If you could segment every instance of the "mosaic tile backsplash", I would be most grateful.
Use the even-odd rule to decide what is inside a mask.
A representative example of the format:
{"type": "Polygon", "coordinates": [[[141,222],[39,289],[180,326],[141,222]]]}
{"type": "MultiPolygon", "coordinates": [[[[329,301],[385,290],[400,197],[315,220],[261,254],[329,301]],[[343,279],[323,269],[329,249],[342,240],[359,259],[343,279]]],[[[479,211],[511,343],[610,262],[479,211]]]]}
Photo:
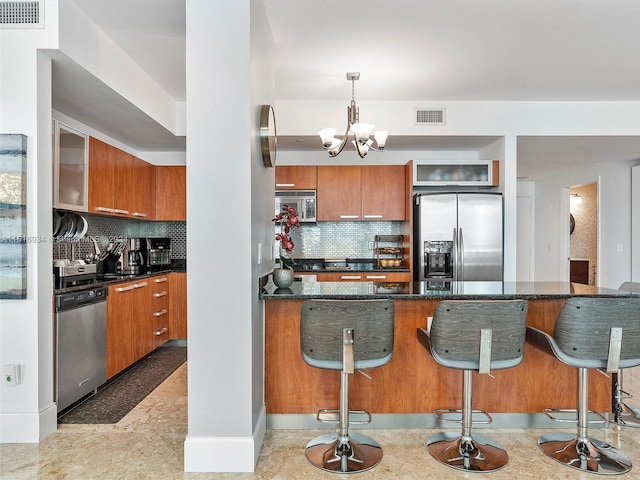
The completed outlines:
{"type": "Polygon", "coordinates": [[[95,250],[92,238],[95,238],[102,252],[111,240],[123,237],[131,238],[142,237],[171,237],[172,259],[186,259],[186,222],[182,221],[166,222],[151,222],[122,218],[115,218],[84,213],[81,215],[87,220],[88,226],[87,232],[84,238],[73,241],[60,241],[54,240],[53,249],[53,258],[83,259],[89,254],[93,254],[95,250]]]}
{"type": "Polygon", "coordinates": [[[369,249],[369,242],[373,242],[376,235],[401,235],[403,222],[319,222],[315,224],[303,224],[298,228],[293,230],[292,239],[295,245],[292,257],[297,258],[374,258],[374,251],[369,249]]]}

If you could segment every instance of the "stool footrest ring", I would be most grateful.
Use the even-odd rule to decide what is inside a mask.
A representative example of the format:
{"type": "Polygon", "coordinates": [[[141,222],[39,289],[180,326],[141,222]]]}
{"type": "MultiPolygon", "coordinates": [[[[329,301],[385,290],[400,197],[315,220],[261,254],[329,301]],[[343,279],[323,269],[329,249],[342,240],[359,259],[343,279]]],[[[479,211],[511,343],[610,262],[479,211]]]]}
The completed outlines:
{"type": "MultiPolygon", "coordinates": [[[[372,418],[370,412],[362,410],[349,410],[349,425],[363,425],[371,423],[372,418]],[[365,419],[352,419],[352,416],[359,416],[357,415],[365,416],[365,419]]],[[[340,424],[340,411],[336,409],[322,409],[317,412],[316,417],[317,421],[324,423],[331,423],[340,424]]]]}
{"type": "MultiPolygon", "coordinates": [[[[578,423],[577,414],[577,410],[573,409],[547,408],[549,409],[544,409],[544,414],[549,418],[554,421],[561,423],[571,423],[576,424],[578,423]],[[553,415],[555,413],[572,413],[576,415],[576,417],[571,419],[567,418],[564,418],[553,415]]],[[[591,419],[587,422],[590,424],[607,424],[609,423],[608,419],[601,414],[591,410],[587,413],[594,415],[600,419],[591,419]]]]}
{"type": "MultiPolygon", "coordinates": [[[[436,409],[434,412],[436,419],[441,422],[458,423],[462,423],[462,410],[458,409],[436,409]],[[460,415],[460,418],[451,418],[445,416],[450,415],[453,414],[460,415]]],[[[483,420],[472,420],[472,424],[489,424],[493,422],[492,418],[486,411],[482,410],[472,410],[472,414],[480,414],[486,418],[483,420]]]]}

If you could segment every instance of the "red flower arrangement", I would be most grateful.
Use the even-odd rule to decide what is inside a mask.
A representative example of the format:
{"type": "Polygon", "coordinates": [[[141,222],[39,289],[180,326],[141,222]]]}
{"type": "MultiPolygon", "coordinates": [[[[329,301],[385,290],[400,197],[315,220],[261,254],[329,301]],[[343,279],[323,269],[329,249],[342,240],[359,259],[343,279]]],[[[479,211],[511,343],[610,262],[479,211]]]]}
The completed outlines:
{"type": "Polygon", "coordinates": [[[295,208],[288,206],[282,206],[282,212],[275,216],[274,221],[280,224],[280,233],[275,235],[275,239],[280,242],[280,267],[293,270],[295,262],[291,256],[294,246],[295,246],[290,236],[291,229],[299,227],[299,220],[295,208]]]}

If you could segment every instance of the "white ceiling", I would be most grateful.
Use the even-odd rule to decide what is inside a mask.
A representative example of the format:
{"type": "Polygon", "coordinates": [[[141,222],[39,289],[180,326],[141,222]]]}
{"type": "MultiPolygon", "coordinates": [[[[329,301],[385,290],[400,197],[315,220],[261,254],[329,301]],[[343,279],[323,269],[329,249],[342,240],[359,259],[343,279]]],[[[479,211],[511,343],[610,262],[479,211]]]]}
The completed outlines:
{"type": "MultiPolygon", "coordinates": [[[[405,100],[452,101],[461,100],[598,101],[640,101],[640,3],[636,0],[447,0],[264,0],[275,43],[276,99],[349,100],[352,86],[344,79],[347,71],[361,71],[356,91],[358,100],[405,100]]],[[[73,0],[178,102],[185,100],[185,0],[73,0]]],[[[115,100],[105,85],[60,60],[54,62],[54,108],[142,151],[159,150],[184,150],[184,138],[176,138],[149,118],[123,100],[115,100]]],[[[525,137],[518,141],[518,175],[534,178],[544,172],[581,162],[640,158],[640,137],[525,137]]],[[[443,148],[474,149],[477,143],[491,143],[488,137],[404,137],[394,140],[397,149],[411,150],[415,147],[434,150],[443,148]]],[[[279,137],[279,148],[298,148],[293,139],[279,137]]]]}

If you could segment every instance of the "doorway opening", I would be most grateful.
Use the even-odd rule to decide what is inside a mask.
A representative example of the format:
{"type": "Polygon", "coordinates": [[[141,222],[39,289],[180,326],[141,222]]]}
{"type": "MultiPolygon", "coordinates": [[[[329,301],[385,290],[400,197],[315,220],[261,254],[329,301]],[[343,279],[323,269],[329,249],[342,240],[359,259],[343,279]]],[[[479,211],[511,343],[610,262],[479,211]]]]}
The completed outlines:
{"type": "Polygon", "coordinates": [[[599,229],[598,186],[597,182],[576,186],[572,186],[569,191],[570,195],[569,244],[570,278],[571,282],[598,286],[598,277],[599,239],[598,235],[599,229]]]}

